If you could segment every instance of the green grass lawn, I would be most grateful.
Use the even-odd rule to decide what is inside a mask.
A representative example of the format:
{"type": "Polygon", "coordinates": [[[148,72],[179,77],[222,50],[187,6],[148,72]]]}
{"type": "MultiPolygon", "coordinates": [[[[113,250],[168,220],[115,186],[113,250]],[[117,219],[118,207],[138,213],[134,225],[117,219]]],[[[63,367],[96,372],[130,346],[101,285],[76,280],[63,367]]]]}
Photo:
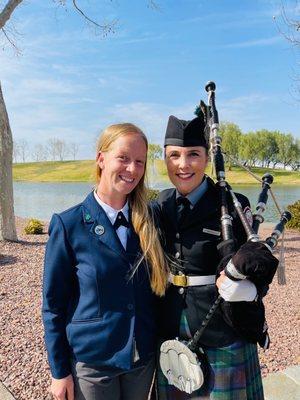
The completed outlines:
{"type": "MultiPolygon", "coordinates": [[[[261,177],[266,173],[270,173],[274,178],[274,184],[287,185],[300,185],[300,171],[289,171],[277,169],[273,169],[254,167],[256,168],[251,168],[252,172],[260,177],[261,177]]],[[[226,176],[226,180],[231,184],[237,185],[238,184],[257,184],[257,180],[252,177],[247,171],[240,167],[232,167],[232,170],[229,172],[227,167],[225,172],[226,176]]],[[[168,179],[167,172],[165,164],[163,160],[156,160],[156,168],[162,180],[168,179]]],[[[211,177],[211,164],[209,164],[205,172],[211,177]]]]}
{"type": "MultiPolygon", "coordinates": [[[[91,160],[84,160],[80,161],[64,161],[21,163],[13,164],[13,177],[14,181],[49,182],[93,182],[94,178],[95,162],[91,160]]],[[[259,168],[253,168],[252,171],[261,178],[266,171],[274,176],[274,184],[287,185],[300,185],[300,172],[259,168]]],[[[231,172],[226,170],[226,178],[230,184],[257,184],[256,180],[240,167],[233,167],[231,172]]],[[[167,182],[168,178],[166,168],[163,160],[156,160],[155,166],[158,176],[156,179],[167,182]]],[[[151,181],[153,168],[148,167],[148,175],[151,181]]],[[[211,173],[211,168],[209,164],[206,172],[209,176],[211,173]]]]}
{"type": "Polygon", "coordinates": [[[14,181],[51,182],[88,182],[94,180],[94,161],[88,160],[81,161],[66,161],[58,162],[59,161],[46,162],[19,163],[13,165],[13,177],[14,181]]]}

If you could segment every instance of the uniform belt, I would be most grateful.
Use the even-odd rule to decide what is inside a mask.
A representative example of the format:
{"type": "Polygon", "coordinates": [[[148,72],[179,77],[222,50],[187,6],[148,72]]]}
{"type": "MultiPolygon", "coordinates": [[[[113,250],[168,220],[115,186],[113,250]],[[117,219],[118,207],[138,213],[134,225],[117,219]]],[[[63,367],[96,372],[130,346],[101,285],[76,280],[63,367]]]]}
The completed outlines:
{"type": "Polygon", "coordinates": [[[171,273],[169,275],[169,282],[176,286],[186,287],[191,286],[198,286],[202,285],[215,284],[216,277],[215,275],[199,276],[176,275],[175,275],[171,273]]]}

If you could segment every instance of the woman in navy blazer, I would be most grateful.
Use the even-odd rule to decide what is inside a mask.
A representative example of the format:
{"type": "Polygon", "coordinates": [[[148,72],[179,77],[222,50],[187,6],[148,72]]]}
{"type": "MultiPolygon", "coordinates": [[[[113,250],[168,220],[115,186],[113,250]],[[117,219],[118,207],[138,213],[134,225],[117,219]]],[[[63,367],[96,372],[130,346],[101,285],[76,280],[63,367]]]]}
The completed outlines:
{"type": "Polygon", "coordinates": [[[95,191],[89,194],[83,202],[59,214],[54,214],[49,225],[49,240],[46,248],[43,293],[43,318],[45,330],[45,340],[52,377],[51,392],[55,399],[64,400],[95,400],[140,400],[147,399],[153,376],[156,341],[156,321],[155,308],[156,296],[164,293],[167,281],[167,266],[146,200],[145,177],[147,150],[147,139],[141,130],[132,124],[116,124],[105,129],[98,141],[96,163],[97,185],[95,191]]]}

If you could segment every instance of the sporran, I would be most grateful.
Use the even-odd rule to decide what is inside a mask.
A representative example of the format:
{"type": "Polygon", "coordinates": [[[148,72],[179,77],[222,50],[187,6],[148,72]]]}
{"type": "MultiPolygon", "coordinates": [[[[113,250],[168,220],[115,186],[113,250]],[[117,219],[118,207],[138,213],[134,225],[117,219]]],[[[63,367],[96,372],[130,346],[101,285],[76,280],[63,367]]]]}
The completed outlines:
{"type": "Polygon", "coordinates": [[[190,394],[203,386],[205,375],[205,356],[203,350],[199,347],[199,353],[197,354],[189,349],[187,341],[181,341],[176,339],[174,340],[168,340],[163,342],[160,348],[160,363],[161,369],[168,381],[168,384],[174,386],[180,390],[190,394]]]}

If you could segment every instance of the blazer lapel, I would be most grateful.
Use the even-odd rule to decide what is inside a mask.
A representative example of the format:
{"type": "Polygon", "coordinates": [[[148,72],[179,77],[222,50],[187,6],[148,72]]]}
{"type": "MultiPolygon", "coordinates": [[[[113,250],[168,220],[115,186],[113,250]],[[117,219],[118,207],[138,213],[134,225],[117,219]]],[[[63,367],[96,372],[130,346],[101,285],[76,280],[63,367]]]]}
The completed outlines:
{"type": "Polygon", "coordinates": [[[94,196],[94,194],[92,191],[87,197],[83,203],[83,216],[84,222],[91,225],[90,232],[96,239],[100,241],[112,250],[121,256],[127,259],[125,250],[122,245],[115,230],[102,207],[98,204],[94,196]]]}
{"type": "Polygon", "coordinates": [[[96,220],[92,226],[90,230],[94,237],[95,237],[109,248],[123,257],[126,257],[125,249],[121,243],[117,234],[115,230],[103,209],[101,208],[98,215],[96,220]]]}

